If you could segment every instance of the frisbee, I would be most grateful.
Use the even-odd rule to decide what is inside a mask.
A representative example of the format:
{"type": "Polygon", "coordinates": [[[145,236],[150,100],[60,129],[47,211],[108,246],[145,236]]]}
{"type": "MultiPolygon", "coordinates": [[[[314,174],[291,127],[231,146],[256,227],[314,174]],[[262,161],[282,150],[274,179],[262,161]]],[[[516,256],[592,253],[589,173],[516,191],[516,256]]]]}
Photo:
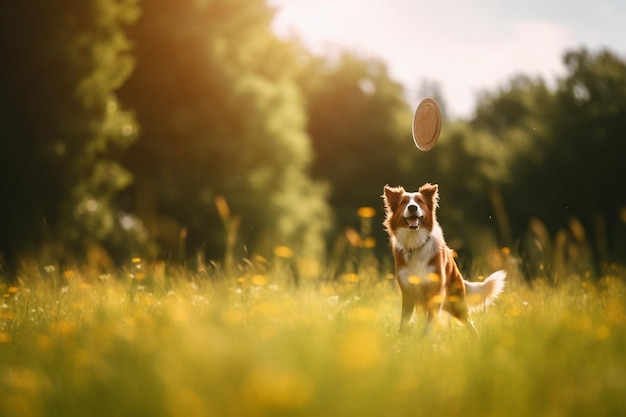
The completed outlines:
{"type": "Polygon", "coordinates": [[[424,151],[428,151],[435,147],[439,137],[441,129],[442,118],[439,106],[435,100],[431,98],[425,98],[420,102],[415,111],[413,119],[412,133],[414,142],[418,149],[424,151]]]}

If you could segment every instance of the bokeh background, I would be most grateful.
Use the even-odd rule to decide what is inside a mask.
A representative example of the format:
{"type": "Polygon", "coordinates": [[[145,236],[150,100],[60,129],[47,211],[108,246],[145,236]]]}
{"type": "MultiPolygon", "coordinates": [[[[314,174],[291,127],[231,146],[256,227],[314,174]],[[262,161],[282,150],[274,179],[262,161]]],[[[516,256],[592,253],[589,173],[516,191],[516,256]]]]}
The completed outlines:
{"type": "MultiPolygon", "coordinates": [[[[61,0],[53,3],[25,0],[0,5],[0,92],[0,248],[3,276],[12,278],[29,259],[43,265],[89,262],[106,269],[135,257],[186,265],[212,260],[218,263],[281,250],[318,259],[334,259],[337,273],[350,271],[350,257],[364,247],[388,263],[388,244],[382,228],[381,192],[385,183],[415,189],[427,181],[441,185],[440,223],[463,264],[474,265],[496,253],[514,254],[528,280],[540,275],[576,274],[595,277],[626,260],[626,64],[623,52],[594,41],[558,51],[548,60],[560,63],[560,70],[550,79],[531,70],[534,55],[525,50],[478,48],[474,60],[532,64],[475,92],[471,103],[449,91],[476,68],[460,44],[421,56],[419,45],[404,49],[406,56],[422,58],[413,86],[406,83],[407,66],[390,71],[388,59],[351,45],[311,46],[309,35],[282,21],[294,8],[265,0],[61,0]],[[443,132],[437,147],[426,154],[416,150],[410,135],[414,104],[427,95],[436,98],[444,110],[443,132]],[[433,69],[444,62],[447,71],[442,80],[433,69]]],[[[388,37],[381,28],[395,26],[390,14],[369,14],[372,36],[384,40],[390,51],[407,39],[388,37]]],[[[343,26],[318,14],[311,27],[343,26]]],[[[355,7],[354,19],[363,19],[357,2],[344,1],[341,8],[355,7]]],[[[607,23],[604,33],[619,35],[617,27],[607,23]]],[[[480,45],[481,38],[466,37],[468,44],[480,45]]],[[[537,43],[537,60],[547,53],[537,43]]],[[[509,29],[494,23],[496,33],[509,29]]],[[[601,12],[589,21],[601,22],[601,12]]],[[[436,9],[444,22],[445,10],[436,9]]]]}

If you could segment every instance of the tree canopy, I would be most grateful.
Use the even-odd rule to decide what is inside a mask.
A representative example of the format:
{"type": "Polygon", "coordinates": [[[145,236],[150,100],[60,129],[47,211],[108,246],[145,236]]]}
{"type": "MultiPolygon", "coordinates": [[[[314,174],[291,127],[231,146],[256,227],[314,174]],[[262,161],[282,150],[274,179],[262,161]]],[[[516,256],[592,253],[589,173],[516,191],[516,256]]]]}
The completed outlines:
{"type": "Polygon", "coordinates": [[[135,192],[135,207],[150,229],[167,246],[167,237],[157,232],[168,221],[179,229],[188,229],[187,243],[193,248],[206,247],[210,257],[220,258],[224,248],[225,233],[215,202],[224,198],[233,216],[242,220],[238,227],[240,240],[248,245],[275,242],[303,245],[318,241],[317,237],[327,228],[328,210],[324,197],[324,189],[309,177],[308,170],[312,158],[310,141],[305,129],[306,116],[295,78],[297,67],[294,51],[289,44],[276,38],[270,28],[272,13],[261,0],[155,1],[143,3],[143,15],[129,34],[135,45],[137,68],[122,90],[124,100],[136,110],[143,134],[127,155],[127,164],[136,175],[135,192]]]}
{"type": "Polygon", "coordinates": [[[48,245],[56,246],[55,256],[65,252],[76,252],[90,243],[105,241],[121,230],[115,201],[116,193],[131,182],[131,175],[119,162],[120,151],[136,138],[138,127],[132,114],[119,101],[116,91],[126,80],[132,69],[132,59],[124,29],[133,22],[137,14],[136,1],[66,0],[52,4],[28,0],[17,2],[4,2],[0,8],[0,23],[3,64],[0,70],[0,88],[3,94],[0,113],[0,193],[3,202],[0,206],[0,251],[10,263],[18,253],[36,251],[48,245]]]}
{"type": "Polygon", "coordinates": [[[310,135],[314,151],[313,176],[327,183],[330,189],[329,201],[334,209],[339,224],[345,226],[357,221],[356,211],[358,207],[378,205],[382,188],[381,181],[400,182],[410,170],[411,158],[407,157],[413,150],[410,127],[411,112],[403,97],[403,87],[391,79],[384,64],[380,61],[345,52],[336,57],[310,57],[300,77],[300,85],[304,92],[308,117],[307,129],[310,135]]]}

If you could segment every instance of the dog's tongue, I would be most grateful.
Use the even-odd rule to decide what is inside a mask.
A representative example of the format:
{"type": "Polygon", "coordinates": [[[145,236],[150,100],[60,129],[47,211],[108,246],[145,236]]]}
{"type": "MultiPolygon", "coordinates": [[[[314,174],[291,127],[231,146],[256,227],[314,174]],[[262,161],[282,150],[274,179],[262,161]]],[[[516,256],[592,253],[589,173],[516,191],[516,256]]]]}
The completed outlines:
{"type": "Polygon", "coordinates": [[[408,217],[410,218],[405,218],[406,222],[410,229],[417,229],[419,226],[420,221],[419,217],[408,217]]]}

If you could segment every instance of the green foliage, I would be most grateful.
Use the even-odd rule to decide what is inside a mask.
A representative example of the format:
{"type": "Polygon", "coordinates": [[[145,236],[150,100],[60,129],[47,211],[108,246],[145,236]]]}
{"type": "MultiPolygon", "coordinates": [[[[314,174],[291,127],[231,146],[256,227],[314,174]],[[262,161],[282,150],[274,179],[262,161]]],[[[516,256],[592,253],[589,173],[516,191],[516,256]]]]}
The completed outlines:
{"type": "MultiPolygon", "coordinates": [[[[543,81],[520,77],[512,79],[508,85],[494,93],[487,93],[482,96],[474,118],[469,122],[474,128],[491,136],[493,150],[480,149],[487,162],[480,171],[480,175],[502,190],[512,236],[522,236],[530,218],[542,219],[551,233],[580,221],[582,229],[587,231],[595,256],[595,273],[599,275],[608,262],[623,260],[624,224],[622,211],[626,201],[622,194],[614,191],[626,187],[624,168],[621,158],[625,151],[623,138],[626,133],[626,126],[623,116],[626,111],[626,63],[619,57],[607,51],[592,52],[583,49],[566,52],[564,59],[568,74],[559,80],[557,91],[548,90],[543,81]],[[497,167],[506,168],[496,170],[490,176],[489,169],[497,167]]],[[[571,239],[578,240],[575,232],[567,231],[571,239]]]]}
{"type": "MultiPolygon", "coordinates": [[[[161,244],[161,254],[180,261],[209,258],[232,266],[236,257],[271,253],[271,248],[284,245],[317,257],[325,245],[356,260],[361,250],[387,254],[382,226],[380,193],[385,183],[416,189],[425,182],[440,183],[442,197],[441,220],[451,245],[469,258],[501,246],[526,247],[526,236],[537,258],[555,256],[559,247],[570,257],[585,259],[579,272],[589,274],[588,259],[594,257],[596,277],[612,262],[623,262],[626,243],[626,200],[620,190],[626,187],[623,159],[626,128],[626,62],[609,51],[572,50],[563,56],[567,72],[552,89],[541,79],[521,75],[480,96],[474,116],[468,121],[445,119],[438,147],[426,153],[417,151],[410,138],[411,109],[405,104],[403,86],[391,79],[384,63],[345,50],[317,57],[295,40],[279,40],[270,29],[274,11],[264,0],[150,0],[138,4],[137,0],[63,0],[53,5],[27,0],[0,5],[0,41],[4,64],[0,70],[0,198],[0,255],[14,266],[20,254],[41,256],[52,264],[105,249],[117,259],[133,254],[155,255],[153,241],[161,244]]],[[[424,81],[420,94],[435,96],[446,113],[438,82],[424,81]]],[[[536,271],[549,263],[538,259],[536,271]]]]}
{"type": "Polygon", "coordinates": [[[0,7],[0,21],[3,57],[0,79],[3,96],[0,118],[0,194],[3,200],[0,210],[0,251],[10,257],[23,250],[40,251],[42,245],[65,244],[76,250],[89,242],[106,239],[120,229],[114,199],[116,193],[130,182],[131,176],[118,162],[119,151],[130,143],[136,135],[137,126],[131,113],[121,107],[115,93],[132,70],[132,59],[128,53],[129,46],[122,28],[134,20],[137,11],[134,0],[116,1],[97,0],[83,1],[66,0],[49,4],[36,1],[6,2],[0,7]]]}
{"type": "Polygon", "coordinates": [[[485,91],[479,98],[475,116],[469,122],[474,129],[484,131],[492,137],[495,149],[489,151],[487,147],[481,147],[480,151],[490,153],[489,157],[496,163],[510,168],[491,176],[492,181],[503,183],[510,182],[517,165],[525,165],[540,160],[542,145],[551,137],[550,122],[554,115],[555,98],[542,79],[534,79],[524,76],[518,76],[511,79],[506,85],[491,93],[485,91]]]}
{"type": "MultiPolygon", "coordinates": [[[[548,122],[553,111],[553,95],[542,80],[519,76],[514,78],[495,92],[485,92],[480,96],[475,115],[469,122],[452,122],[443,130],[440,144],[433,154],[437,164],[437,174],[441,178],[442,192],[449,196],[442,205],[442,217],[449,226],[458,249],[472,248],[475,253],[484,252],[495,245],[513,245],[513,236],[519,236],[520,230],[512,231],[508,216],[518,214],[518,208],[538,203],[523,193],[516,199],[510,195],[503,201],[502,190],[511,183],[513,188],[521,183],[520,172],[539,160],[543,143],[551,137],[548,122]]],[[[527,217],[520,220],[525,228],[527,217]]]]}
{"type": "Polygon", "coordinates": [[[559,107],[558,117],[555,123],[554,141],[545,153],[545,159],[551,161],[553,169],[567,169],[569,180],[550,178],[551,183],[560,190],[559,195],[565,203],[578,214],[586,213],[585,222],[590,225],[594,222],[593,217],[598,215],[605,218],[609,230],[615,227],[619,208],[626,203],[626,198],[614,191],[622,189],[626,186],[626,170],[621,156],[626,152],[626,145],[623,139],[626,134],[626,60],[607,51],[599,51],[595,54],[584,49],[567,53],[564,59],[569,75],[560,82],[557,92],[559,107]],[[582,199],[578,197],[581,192],[590,197],[582,199]]]}
{"type": "MultiPolygon", "coordinates": [[[[411,161],[410,154],[414,152],[410,130],[411,112],[403,98],[403,87],[389,77],[385,64],[377,60],[363,58],[348,52],[344,52],[335,57],[306,56],[306,63],[300,76],[300,85],[304,93],[308,116],[308,131],[311,137],[315,156],[312,170],[313,176],[326,182],[330,188],[329,202],[335,211],[337,228],[355,227],[358,221],[356,211],[360,206],[379,207],[383,184],[387,183],[396,184],[407,178],[411,161]]],[[[382,228],[375,230],[382,241],[382,228]]]]}
{"type": "Polygon", "coordinates": [[[137,68],[122,91],[123,99],[136,110],[142,127],[142,136],[128,154],[127,163],[136,177],[134,206],[155,239],[160,240],[166,250],[176,247],[181,235],[173,232],[173,240],[158,232],[166,217],[174,227],[186,233],[185,243],[190,252],[205,247],[210,258],[221,259],[224,248],[224,233],[215,204],[216,198],[225,198],[232,216],[237,219],[240,241],[257,250],[266,250],[268,245],[287,242],[291,245],[317,244],[327,224],[328,212],[322,187],[309,178],[307,171],[311,161],[310,142],[305,130],[305,116],[299,91],[294,80],[297,67],[290,45],[278,40],[270,29],[272,13],[262,0],[156,1],[143,3],[143,15],[129,34],[136,45],[137,68]]]}
{"type": "Polygon", "coordinates": [[[4,295],[0,317],[0,415],[34,417],[53,415],[74,416],[202,416],[279,415],[306,416],[411,416],[416,414],[456,416],[481,415],[533,416],[562,414],[580,416],[615,416],[624,414],[626,319],[624,276],[610,275],[597,284],[575,280],[554,288],[539,283],[531,288],[512,281],[494,308],[472,313],[482,337],[474,338],[466,329],[444,318],[427,338],[419,334],[425,318],[417,315],[413,330],[400,338],[396,334],[400,297],[394,283],[383,280],[366,283],[357,274],[344,281],[295,289],[285,281],[286,277],[269,263],[255,274],[229,275],[217,281],[184,270],[167,276],[137,260],[118,280],[105,275],[95,282],[85,281],[80,270],[25,273],[19,287],[0,287],[4,295]]]}

